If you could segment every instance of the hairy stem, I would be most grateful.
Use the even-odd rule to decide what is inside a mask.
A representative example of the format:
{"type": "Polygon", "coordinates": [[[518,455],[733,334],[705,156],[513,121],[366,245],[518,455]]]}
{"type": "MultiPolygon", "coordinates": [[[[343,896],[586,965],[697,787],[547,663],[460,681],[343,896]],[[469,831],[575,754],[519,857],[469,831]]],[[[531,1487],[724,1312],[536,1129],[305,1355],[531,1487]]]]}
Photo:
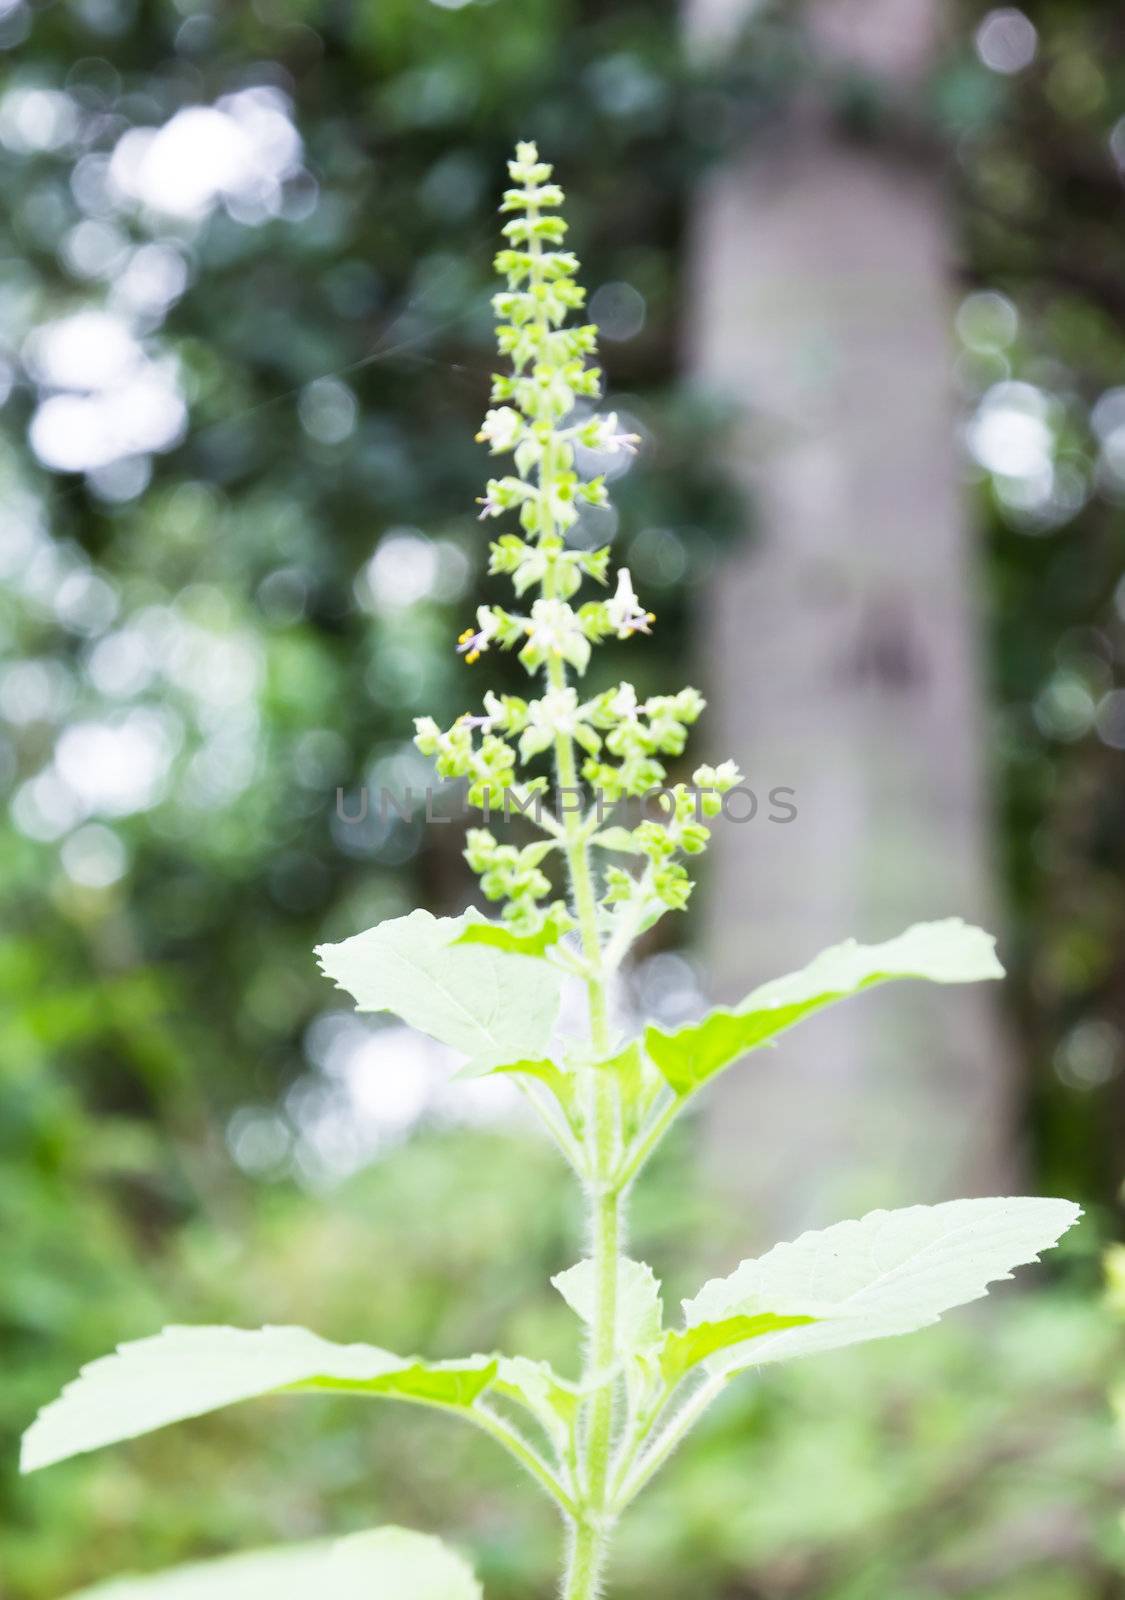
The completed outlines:
{"type": "MultiPolygon", "coordinates": [[[[617,1112],[613,1082],[608,1073],[593,1071],[589,1162],[593,1180],[589,1193],[591,1246],[595,1275],[595,1310],[584,1378],[591,1391],[584,1418],[584,1491],[581,1513],[575,1530],[563,1592],[565,1600],[592,1600],[597,1593],[608,1542],[606,1504],[613,1421],[614,1383],[611,1374],[616,1348],[617,1270],[622,1222],[620,1190],[610,1182],[617,1146],[617,1112]]],[[[586,840],[577,816],[568,811],[566,850],[574,908],[588,972],[586,981],[591,1043],[596,1058],[609,1053],[608,1011],[596,918],[596,896],[586,840]]],[[[576,788],[575,754],[571,738],[561,734],[555,744],[560,789],[576,788]]],[[[552,657],[549,670],[552,687],[562,687],[566,677],[561,662],[552,657]]]]}
{"type": "Polygon", "coordinates": [[[494,1412],[483,1406],[478,1406],[467,1413],[471,1420],[498,1443],[536,1479],[567,1517],[573,1518],[578,1515],[578,1509],[558,1477],[516,1429],[494,1412]]]}
{"type": "MultiPolygon", "coordinates": [[[[617,1270],[622,1220],[620,1190],[610,1182],[618,1143],[616,1096],[610,1075],[593,1070],[591,1076],[588,1165],[591,1178],[588,1188],[591,1244],[595,1275],[595,1302],[592,1332],[586,1355],[584,1386],[590,1391],[582,1419],[582,1479],[563,1591],[564,1600],[595,1600],[608,1548],[607,1488],[611,1453],[615,1386],[612,1371],[617,1339],[617,1270]]],[[[584,825],[573,806],[566,806],[562,832],[573,906],[585,963],[590,1042],[595,1060],[609,1054],[610,1035],[602,950],[597,923],[597,894],[584,825]]],[[[558,733],[553,744],[559,794],[577,802],[579,791],[575,746],[569,733],[558,733]]],[[[546,510],[557,464],[552,450],[546,450],[539,466],[539,487],[544,492],[542,537],[554,536],[546,510]]],[[[565,664],[556,652],[547,656],[546,675],[550,691],[563,692],[568,684],[565,664]]],[[[533,289],[542,285],[539,239],[534,237],[528,246],[533,262],[531,281],[533,289]]],[[[542,587],[544,598],[556,597],[555,564],[549,563],[542,587]]],[[[539,312],[540,326],[546,331],[545,315],[539,312]]],[[[538,209],[529,205],[529,216],[535,218],[538,209]]]]}
{"type": "Polygon", "coordinates": [[[624,1192],[644,1166],[671,1126],[683,1106],[682,1098],[675,1096],[660,1108],[638,1135],[636,1141],[627,1151],[617,1175],[617,1186],[624,1192]]]}
{"type": "Polygon", "coordinates": [[[716,1374],[702,1383],[682,1406],[658,1437],[642,1455],[632,1471],[626,1478],[616,1499],[615,1508],[618,1512],[630,1503],[667,1460],[724,1388],[728,1380],[725,1374],[716,1374]]]}
{"type": "Polygon", "coordinates": [[[600,1575],[604,1565],[605,1541],[593,1523],[581,1519],[575,1524],[562,1594],[564,1600],[592,1600],[599,1592],[600,1575]]]}

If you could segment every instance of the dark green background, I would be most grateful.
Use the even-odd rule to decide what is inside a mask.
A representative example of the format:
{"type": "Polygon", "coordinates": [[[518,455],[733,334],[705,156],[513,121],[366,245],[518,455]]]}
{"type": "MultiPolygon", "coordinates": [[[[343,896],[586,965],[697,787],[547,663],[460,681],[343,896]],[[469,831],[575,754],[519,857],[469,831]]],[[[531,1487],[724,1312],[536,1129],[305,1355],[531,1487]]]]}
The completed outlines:
{"type": "MultiPolygon", "coordinates": [[[[617,544],[660,611],[661,640],[630,655],[637,685],[675,687],[689,672],[699,584],[753,516],[722,479],[722,406],[685,385],[680,368],[685,227],[696,183],[745,140],[770,140],[814,71],[799,30],[768,10],[718,72],[688,67],[672,7],[499,0],[450,11],[423,0],[214,5],[57,1],[4,14],[6,85],[65,88],[80,109],[83,144],[3,152],[2,334],[13,373],[0,470],[8,526],[39,516],[64,569],[97,573],[117,595],[117,627],[160,605],[257,662],[255,761],[224,803],[193,803],[190,767],[209,734],[188,674],[139,695],[177,717],[183,737],[160,802],[114,822],[129,868],[106,889],[75,884],[49,843],[0,818],[0,1337],[4,1345],[1,1593],[9,1600],[49,1600],[94,1577],[280,1538],[395,1519],[449,1532],[477,1550],[492,1596],[550,1593],[550,1519],[487,1447],[440,1421],[336,1403],[277,1404],[207,1421],[16,1484],[14,1436],[79,1362],[169,1319],[300,1320],[324,1333],[446,1355],[503,1340],[564,1359],[570,1330],[544,1282],[573,1255],[575,1212],[547,1150],[507,1135],[424,1127],[404,1150],[341,1187],[279,1158],[254,1177],[231,1158],[230,1126],[300,1136],[301,1108],[319,1085],[305,1030],[330,1003],[310,947],[408,907],[458,908],[469,889],[452,838],[424,850],[418,827],[340,831],[334,797],[402,767],[414,714],[450,719],[496,674],[488,659],[470,682],[450,647],[475,606],[485,541],[473,512],[487,462],[473,440],[493,359],[487,298],[503,160],[516,137],[536,137],[559,169],[587,284],[629,283],[647,305],[643,331],[602,348],[610,383],[653,438],[620,490],[617,544]],[[261,82],[288,94],[320,201],[303,219],[244,226],[218,210],[180,236],[190,284],[151,338],[178,358],[192,425],[139,497],[109,502],[81,479],[43,473],[25,443],[36,394],[18,359],[31,327],[101,298],[107,286],[67,271],[64,240],[82,215],[71,176],[80,157],[110,152],[123,130],[261,82]],[[374,618],[356,602],[354,578],[388,529],[443,541],[436,594],[374,618]],[[305,385],[338,373],[358,402],[357,425],[336,443],[316,439],[300,419],[305,385]]],[[[670,1471],[623,1539],[621,1594],[865,1600],[1093,1600],[1115,1592],[1121,1470],[1103,1401],[1120,1341],[1098,1304],[1096,1245],[1111,1233],[1120,1163],[1125,927],[1121,754],[1097,736],[1090,707],[1123,677],[1123,489],[1103,474],[1079,510],[1050,533],[1031,536],[983,480],[972,491],[986,562],[992,771],[1018,955],[1010,993],[1020,1036],[1026,1119],[1041,1187],[1085,1200],[1095,1221],[1048,1296],[901,1346],[793,1370],[724,1410],[670,1471]]],[[[1021,316],[1010,373],[1057,395],[1060,458],[1093,477],[1092,407],[1122,376],[1125,243],[1111,133],[1125,109],[1122,27],[1103,5],[1061,3],[1028,8],[1041,34],[1036,64],[1013,79],[988,72],[971,49],[977,14],[966,7],[924,96],[905,107],[853,74],[821,85],[847,138],[915,144],[948,167],[961,287],[1005,293],[1021,316]]],[[[43,768],[61,726],[115,713],[86,670],[97,627],[61,618],[50,586],[31,596],[21,562],[0,585],[0,639],[6,663],[42,662],[50,690],[41,713],[0,724],[0,779],[13,796],[43,768]]],[[[636,1250],[666,1262],[677,1293],[738,1242],[737,1218],[713,1216],[685,1147],[670,1153],[639,1200],[636,1250]]]]}

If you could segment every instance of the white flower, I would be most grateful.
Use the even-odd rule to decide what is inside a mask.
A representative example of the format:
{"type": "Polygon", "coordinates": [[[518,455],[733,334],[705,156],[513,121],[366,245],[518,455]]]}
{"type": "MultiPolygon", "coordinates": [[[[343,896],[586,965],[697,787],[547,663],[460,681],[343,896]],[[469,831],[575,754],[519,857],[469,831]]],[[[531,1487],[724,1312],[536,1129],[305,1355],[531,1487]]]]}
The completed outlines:
{"type": "Polygon", "coordinates": [[[537,651],[556,654],[565,653],[566,646],[576,636],[581,637],[581,629],[576,613],[567,603],[556,599],[537,599],[531,609],[531,620],[528,632],[530,645],[537,651]]]}
{"type": "Polygon", "coordinates": [[[533,669],[549,656],[560,656],[580,672],[584,672],[589,662],[591,647],[577,614],[566,602],[556,599],[540,599],[533,604],[530,619],[527,624],[528,639],[519,656],[523,664],[533,669]]]}
{"type": "Polygon", "coordinates": [[[488,647],[490,641],[498,630],[498,624],[490,607],[481,605],[477,612],[478,630],[467,629],[460,635],[457,645],[458,653],[465,654],[467,663],[472,665],[488,647]]]}
{"type": "Polygon", "coordinates": [[[619,431],[617,413],[596,416],[576,430],[580,442],[588,448],[599,452],[614,453],[622,450],[634,454],[640,442],[640,436],[619,431]]]}
{"type": "Polygon", "coordinates": [[[535,493],[531,486],[520,479],[510,476],[497,479],[490,479],[486,486],[486,495],[477,501],[483,508],[480,514],[480,520],[501,515],[505,511],[516,507],[535,493]]]}
{"type": "Polygon", "coordinates": [[[636,632],[649,633],[651,624],[655,619],[655,615],[642,609],[633,588],[631,577],[627,568],[623,567],[618,570],[617,587],[614,595],[605,605],[610,624],[619,639],[626,639],[636,632]]]}
{"type": "Polygon", "coordinates": [[[630,683],[622,682],[614,698],[610,701],[609,708],[614,714],[623,720],[633,721],[637,719],[638,705],[635,687],[630,683]]]}
{"type": "Polygon", "coordinates": [[[569,687],[562,690],[552,691],[539,700],[531,702],[528,708],[531,723],[554,737],[559,734],[573,735],[578,725],[578,698],[575,690],[569,687]]]}
{"type": "Polygon", "coordinates": [[[508,406],[488,410],[481,428],[476,436],[477,442],[488,442],[492,454],[504,453],[512,450],[519,440],[524,428],[524,421],[518,412],[508,406]]]}

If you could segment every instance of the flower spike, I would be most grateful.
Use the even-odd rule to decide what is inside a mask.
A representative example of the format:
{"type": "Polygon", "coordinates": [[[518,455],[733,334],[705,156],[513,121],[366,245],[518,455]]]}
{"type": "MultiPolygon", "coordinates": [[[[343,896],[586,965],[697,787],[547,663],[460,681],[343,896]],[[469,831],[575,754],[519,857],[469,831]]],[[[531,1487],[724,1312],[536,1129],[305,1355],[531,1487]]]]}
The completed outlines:
{"type": "MultiPolygon", "coordinates": [[[[505,243],[494,262],[504,286],[493,297],[499,349],[510,369],[493,378],[491,401],[476,439],[494,456],[510,456],[513,470],[489,479],[479,503],[481,521],[509,518],[519,526],[500,533],[490,547],[489,571],[509,576],[526,615],[484,605],[457,640],[457,651],[471,665],[493,646],[514,650],[527,672],[547,679],[541,699],[487,696],[485,716],[463,714],[445,734],[424,718],[415,742],[436,759],[441,776],[469,779],[469,800],[488,811],[510,791],[523,797],[546,786],[545,777],[518,778],[524,766],[554,754],[557,769],[590,786],[592,811],[659,789],[673,798],[662,820],[646,819],[631,832],[630,854],[646,863],[639,877],[619,866],[608,870],[599,924],[610,929],[624,916],[647,924],[665,911],[684,907],[693,885],[678,857],[699,852],[709,836],[701,817],[714,815],[714,795],[702,807],[681,784],[667,790],[665,760],[683,753],[689,727],[704,708],[694,689],[640,703],[631,683],[583,699],[566,676],[585,674],[595,646],[611,638],[624,641],[650,633],[656,616],[639,601],[629,569],[618,569],[608,598],[577,601],[584,581],[610,583],[609,550],[588,550],[571,541],[585,509],[609,503],[604,477],[582,475],[579,454],[633,456],[641,441],[615,413],[590,410],[600,391],[595,325],[569,320],[584,302],[575,253],[564,247],[563,193],[533,142],[518,144],[501,206],[505,243]]],[[[514,859],[497,855],[478,830],[466,855],[489,898],[506,900],[505,919],[526,929],[543,915],[547,881],[541,869],[514,871],[514,859]]],[[[620,843],[622,828],[605,836],[620,843]]]]}

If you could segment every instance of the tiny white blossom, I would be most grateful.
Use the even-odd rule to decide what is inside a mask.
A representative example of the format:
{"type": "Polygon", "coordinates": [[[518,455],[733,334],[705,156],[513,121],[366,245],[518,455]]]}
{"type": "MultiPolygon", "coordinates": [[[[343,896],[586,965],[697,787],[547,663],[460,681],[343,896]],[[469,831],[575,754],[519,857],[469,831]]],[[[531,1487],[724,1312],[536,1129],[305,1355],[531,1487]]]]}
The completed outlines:
{"type": "Polygon", "coordinates": [[[518,412],[508,406],[488,410],[481,428],[476,436],[477,442],[488,442],[492,455],[512,451],[524,431],[525,424],[518,412]]]}
{"type": "Polygon", "coordinates": [[[490,479],[486,486],[486,495],[477,501],[483,508],[480,514],[480,520],[501,515],[504,511],[514,508],[535,493],[529,484],[510,475],[499,479],[490,479]]]}
{"type": "Polygon", "coordinates": [[[531,609],[531,621],[528,629],[529,644],[537,650],[546,653],[565,654],[567,646],[575,637],[582,638],[581,627],[575,612],[566,602],[555,599],[537,599],[531,609]]]}
{"type": "Polygon", "coordinates": [[[623,450],[631,454],[635,453],[641,436],[620,431],[616,412],[596,416],[576,430],[580,442],[594,451],[613,453],[623,450]]]}
{"type": "Polygon", "coordinates": [[[531,723],[547,732],[553,737],[559,734],[573,735],[578,725],[578,698],[575,689],[569,688],[548,693],[540,700],[531,702],[528,708],[531,723]]]}
{"type": "Polygon", "coordinates": [[[642,609],[633,588],[631,576],[627,568],[623,567],[618,570],[616,593],[605,605],[610,623],[619,639],[626,639],[636,632],[648,633],[656,615],[642,609]]]}
{"type": "Polygon", "coordinates": [[[623,682],[620,686],[618,691],[610,703],[610,710],[617,716],[625,720],[633,721],[637,719],[638,705],[635,688],[631,683],[623,682]]]}
{"type": "Polygon", "coordinates": [[[464,654],[469,665],[473,664],[488,647],[491,640],[498,630],[498,624],[490,607],[481,605],[477,612],[477,630],[467,629],[459,636],[457,647],[458,653],[464,654]]]}

